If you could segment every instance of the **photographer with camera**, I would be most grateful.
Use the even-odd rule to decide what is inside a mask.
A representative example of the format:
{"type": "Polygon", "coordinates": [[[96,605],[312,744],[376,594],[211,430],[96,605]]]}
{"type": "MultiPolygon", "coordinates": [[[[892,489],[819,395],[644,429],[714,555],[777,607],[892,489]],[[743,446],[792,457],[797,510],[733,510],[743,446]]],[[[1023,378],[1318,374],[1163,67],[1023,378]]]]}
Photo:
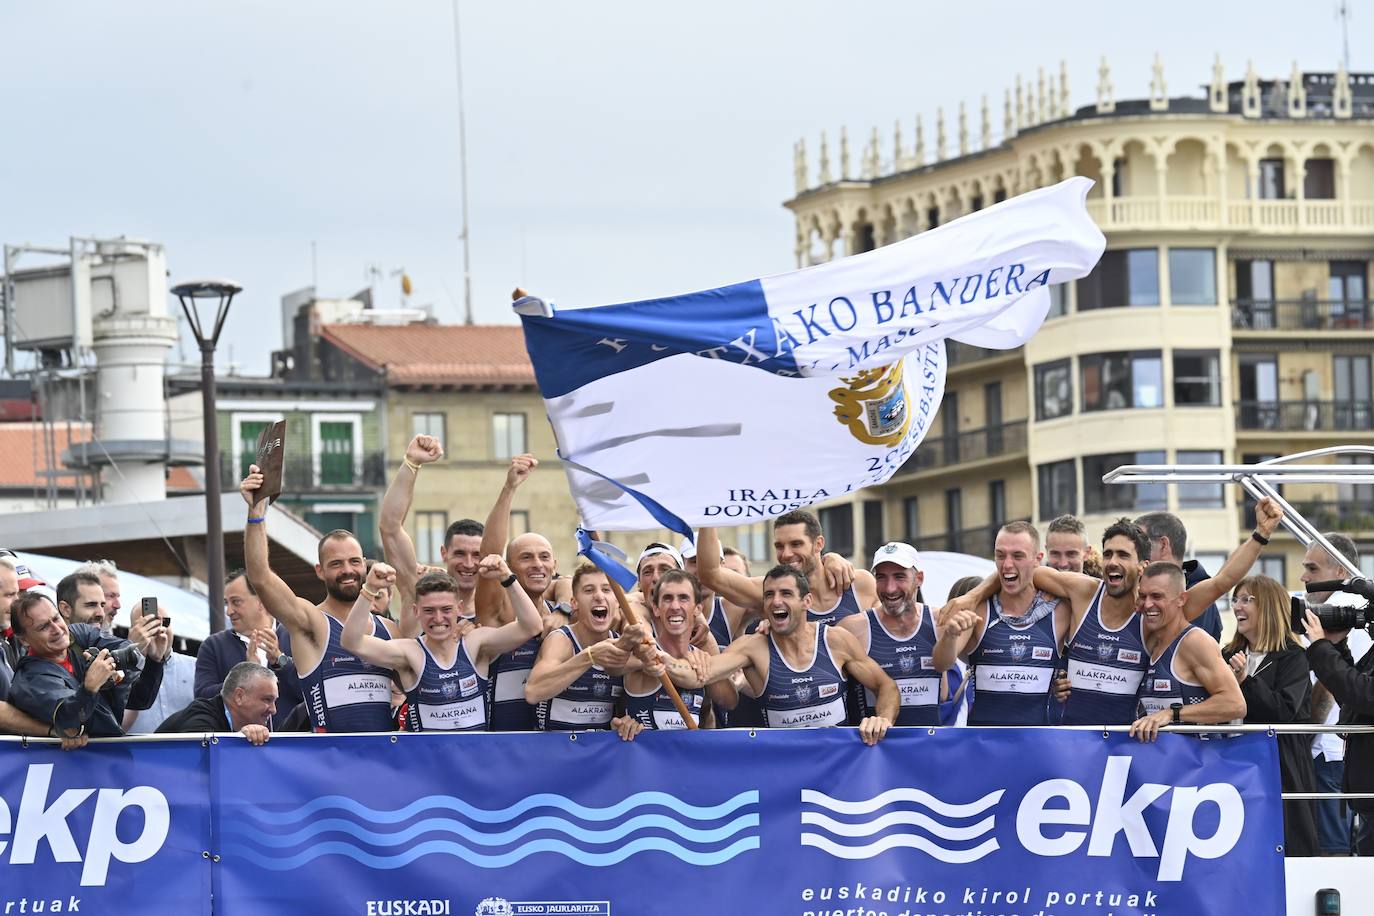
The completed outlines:
{"type": "Polygon", "coordinates": [[[127,640],[105,635],[98,627],[85,624],[68,624],[53,602],[40,593],[26,592],[14,602],[11,618],[14,629],[29,651],[20,661],[10,689],[10,702],[23,712],[51,726],[59,736],[119,737],[124,734],[121,724],[125,709],[148,709],[161,686],[163,662],[150,656],[144,661],[136,646],[127,640]]]}
{"type": "MultiPolygon", "coordinates": [[[[1369,602],[1374,596],[1374,583],[1362,578],[1333,581],[1307,580],[1313,598],[1329,596],[1327,589],[1359,599],[1357,606],[1330,604],[1319,604],[1306,609],[1303,618],[1306,634],[1311,642],[1306,654],[1313,673],[1340,706],[1338,725],[1374,725],[1374,651],[1366,650],[1358,661],[1354,660],[1347,637],[1367,628],[1370,622],[1369,602]]],[[[1350,735],[1346,740],[1343,791],[1354,793],[1374,792],[1374,735],[1350,735]]],[[[1355,833],[1356,855],[1374,855],[1374,802],[1367,799],[1351,799],[1348,806],[1360,817],[1355,833]]]]}

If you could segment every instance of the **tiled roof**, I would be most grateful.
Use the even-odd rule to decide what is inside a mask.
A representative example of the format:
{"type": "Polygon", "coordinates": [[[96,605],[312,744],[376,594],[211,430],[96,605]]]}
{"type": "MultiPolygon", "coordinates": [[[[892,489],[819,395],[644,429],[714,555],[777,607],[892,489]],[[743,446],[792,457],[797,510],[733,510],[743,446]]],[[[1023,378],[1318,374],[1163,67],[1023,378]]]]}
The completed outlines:
{"type": "MultiPolygon", "coordinates": [[[[46,485],[46,479],[38,473],[47,467],[42,436],[42,424],[30,422],[0,422],[0,488],[26,488],[46,485]]],[[[69,443],[89,441],[91,437],[89,425],[72,423],[70,436],[66,423],[53,423],[54,452],[59,456],[69,443]]],[[[203,485],[188,468],[174,467],[169,471],[168,490],[203,490],[203,485]]],[[[59,488],[73,487],[76,478],[72,475],[55,479],[59,488]]],[[[57,468],[61,469],[59,457],[57,468]]]]}
{"type": "Polygon", "coordinates": [[[390,384],[440,385],[475,384],[533,385],[535,381],[533,369],[526,352],[522,328],[516,325],[496,325],[480,326],[415,324],[402,326],[379,326],[359,324],[334,324],[322,326],[321,336],[354,358],[385,373],[390,384]]]}

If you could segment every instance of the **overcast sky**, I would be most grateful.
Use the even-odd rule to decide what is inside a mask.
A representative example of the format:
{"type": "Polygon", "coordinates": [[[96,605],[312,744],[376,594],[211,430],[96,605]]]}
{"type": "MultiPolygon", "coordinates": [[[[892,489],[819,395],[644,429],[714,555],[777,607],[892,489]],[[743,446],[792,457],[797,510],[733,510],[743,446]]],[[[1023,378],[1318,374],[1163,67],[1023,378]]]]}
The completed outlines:
{"type": "MultiPolygon", "coordinates": [[[[979,96],[988,92],[999,133],[1003,89],[1067,58],[1074,107],[1094,101],[1099,56],[1108,55],[1118,98],[1146,97],[1153,54],[1162,53],[1170,95],[1201,95],[1218,50],[1231,80],[1242,78],[1248,58],[1264,77],[1286,76],[1295,60],[1306,70],[1334,70],[1342,49],[1334,2],[1023,3],[833,2],[558,3],[461,2],[475,310],[479,323],[511,322],[508,291],[517,283],[570,306],[672,294],[787,270],[794,265],[792,220],[780,204],[793,193],[792,144],[804,134],[814,169],[818,132],[848,124],[855,159],[872,125],[881,126],[885,150],[898,117],[908,144],[919,112],[933,147],[935,109],[952,114],[966,100],[975,137],[979,96]]],[[[279,298],[312,282],[311,242],[317,243],[319,294],[346,297],[366,285],[368,266],[410,273],[416,304],[433,304],[442,321],[461,321],[460,182],[452,7],[448,0],[406,2],[25,3],[0,1],[0,241],[63,244],[73,234],[142,236],[166,244],[173,278],[227,275],[246,287],[230,318],[220,356],[250,374],[267,374],[269,350],[280,345],[279,298]]],[[[1353,71],[1368,70],[1373,5],[1355,0],[1350,27],[1353,71]]]]}

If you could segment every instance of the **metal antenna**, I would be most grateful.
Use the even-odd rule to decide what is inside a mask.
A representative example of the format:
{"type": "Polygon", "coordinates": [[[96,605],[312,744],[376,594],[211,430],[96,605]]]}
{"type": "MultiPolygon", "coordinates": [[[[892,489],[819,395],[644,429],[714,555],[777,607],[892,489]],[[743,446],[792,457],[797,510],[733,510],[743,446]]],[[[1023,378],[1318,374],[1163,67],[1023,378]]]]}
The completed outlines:
{"type": "Polygon", "coordinates": [[[1337,17],[1341,22],[1343,49],[1343,58],[1346,70],[1349,72],[1350,65],[1348,35],[1348,28],[1350,17],[1350,12],[1348,0],[1338,0],[1337,4],[1336,13],[1337,17]]]}
{"type": "Polygon", "coordinates": [[[462,227],[460,236],[463,248],[464,303],[464,324],[470,325],[474,324],[471,288],[469,228],[468,217],[468,187],[462,69],[461,58],[461,33],[459,15],[459,0],[453,0],[453,10],[456,80],[457,86],[461,181],[461,205],[462,227]]]}

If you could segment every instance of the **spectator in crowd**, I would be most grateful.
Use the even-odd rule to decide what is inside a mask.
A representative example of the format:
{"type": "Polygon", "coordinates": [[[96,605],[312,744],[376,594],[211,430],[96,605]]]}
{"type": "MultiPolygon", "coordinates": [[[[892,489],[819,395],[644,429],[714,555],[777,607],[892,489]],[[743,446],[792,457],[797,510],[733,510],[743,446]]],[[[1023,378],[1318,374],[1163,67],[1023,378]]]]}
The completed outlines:
{"type": "Polygon", "coordinates": [[[18,662],[18,640],[14,636],[10,621],[11,607],[20,594],[18,564],[13,554],[0,555],[0,626],[3,630],[3,641],[0,641],[0,656],[11,672],[18,662]]]}
{"type": "MultiPolygon", "coordinates": [[[[10,691],[10,701],[26,714],[54,726],[63,737],[85,734],[95,737],[123,736],[122,719],[125,708],[146,709],[156,696],[162,678],[162,660],[148,656],[140,673],[137,669],[138,652],[130,641],[105,635],[95,626],[79,623],[68,624],[60,612],[45,596],[26,592],[14,604],[11,621],[29,653],[20,660],[10,691]]],[[[159,636],[160,624],[152,625],[153,638],[159,636]]]]}
{"type": "MultiPolygon", "coordinates": [[[[1323,855],[1349,855],[1351,850],[1352,808],[1344,799],[1323,799],[1315,802],[1319,844],[1323,855]]],[[[1315,735],[1311,748],[1317,792],[1340,792],[1344,781],[1344,762],[1347,746],[1342,736],[1333,732],[1315,735]]],[[[1304,554],[1302,583],[1343,580],[1350,575],[1345,567],[1320,544],[1312,543],[1304,554]]],[[[1341,719],[1341,709],[1324,683],[1314,678],[1310,723],[1334,727],[1341,719]]],[[[1354,540],[1343,534],[1328,531],[1324,536],[1335,550],[1358,566],[1360,557],[1354,540]]],[[[1311,604],[1361,605],[1364,601],[1357,596],[1341,592],[1308,593],[1307,599],[1311,604]]],[[[1366,631],[1356,629],[1347,634],[1348,650],[1352,659],[1362,658],[1371,647],[1371,639],[1366,631]]]]}
{"type": "Polygon", "coordinates": [[[1084,562],[1089,550],[1085,526],[1075,515],[1065,514],[1057,517],[1050,522],[1046,529],[1045,552],[1045,564],[1055,570],[1082,573],[1084,562]]]}
{"type": "Polygon", "coordinates": [[[89,624],[101,630],[106,630],[107,611],[104,593],[98,576],[88,572],[73,572],[59,581],[56,589],[58,610],[69,623],[89,624]]]}
{"type": "MultiPolygon", "coordinates": [[[[1171,512],[1157,511],[1144,514],[1136,519],[1135,523],[1145,530],[1151,543],[1150,560],[1158,562],[1171,562],[1183,569],[1188,589],[1212,577],[1196,560],[1183,560],[1187,546],[1187,532],[1182,520],[1171,512]]],[[[1220,643],[1222,632],[1222,623],[1219,609],[1213,601],[1192,624],[1209,634],[1216,642],[1220,643]]],[[[1269,542],[1266,538],[1260,542],[1262,546],[1269,542]]]]}
{"type": "Polygon", "coordinates": [[[149,653],[163,659],[163,673],[161,686],[154,701],[146,710],[126,709],[122,726],[127,734],[152,734],[166,717],[188,705],[194,698],[194,679],[196,663],[192,658],[174,651],[175,640],[170,617],[159,604],[156,615],[144,615],[142,601],[132,606],[130,639],[143,650],[145,644],[150,644],[149,653]],[[157,633],[156,637],[150,638],[148,633],[157,633]]]}
{"type": "Polygon", "coordinates": [[[659,577],[669,570],[675,569],[680,571],[684,569],[682,558],[676,549],[666,543],[652,542],[641,551],[636,566],[638,581],[637,591],[630,594],[642,616],[652,616],[654,588],[659,577]]]}
{"type": "Polygon", "coordinates": [[[105,621],[103,628],[107,633],[112,632],[118,613],[122,607],[120,587],[118,577],[118,568],[114,562],[108,559],[87,561],[76,568],[72,573],[82,573],[96,576],[100,583],[104,596],[106,608],[105,621]]]}
{"type": "Polygon", "coordinates": [[[1231,723],[1242,719],[1246,712],[1245,701],[1233,674],[1221,656],[1219,645],[1200,629],[1189,623],[1183,611],[1187,600],[1185,575],[1180,566],[1170,561],[1155,561],[1144,567],[1139,584],[1139,608],[1150,664],[1140,685],[1139,696],[1143,714],[1131,726],[1130,734],[1143,742],[1155,741],[1161,727],[1171,724],[1208,724],[1231,723]]]}
{"type": "MultiPolygon", "coordinates": [[[[1356,660],[1352,653],[1352,637],[1358,630],[1326,631],[1317,615],[1308,609],[1305,616],[1306,634],[1311,641],[1306,655],[1313,672],[1340,708],[1338,725],[1374,725],[1374,650],[1367,650],[1356,660]]],[[[1374,793],[1374,735],[1350,734],[1346,741],[1341,791],[1352,793],[1374,793]]],[[[1349,806],[1359,817],[1355,825],[1353,844],[1356,854],[1362,856],[1374,856],[1374,799],[1349,799],[1349,806]]],[[[1367,646],[1369,625],[1363,633],[1367,646]]],[[[1328,537],[1334,548],[1346,552],[1328,537]]],[[[1323,581],[1315,576],[1307,581],[1323,581]]]]}
{"type": "MultiPolygon", "coordinates": [[[[239,487],[249,508],[244,538],[245,562],[248,576],[267,611],[286,628],[314,727],[323,731],[393,731],[389,684],[394,672],[362,661],[343,649],[340,641],[345,617],[361,590],[366,568],[361,546],[354,534],[340,529],[328,532],[318,541],[316,574],[325,586],[326,598],[317,604],[298,597],[270,567],[265,526],[267,501],[258,494],[265,478],[255,464],[239,487]]],[[[385,639],[414,634],[412,621],[404,630],[389,619],[373,615],[374,635],[385,639]]]]}
{"type": "MultiPolygon", "coordinates": [[[[1291,632],[1289,596],[1281,584],[1267,576],[1250,576],[1240,581],[1232,592],[1231,603],[1236,622],[1235,634],[1222,652],[1237,680],[1246,703],[1246,724],[1283,724],[1306,723],[1310,715],[1311,679],[1305,651],[1291,632]]],[[[1316,791],[1311,756],[1312,735],[1287,733],[1278,735],[1280,771],[1283,793],[1308,793],[1316,791]]],[[[1313,856],[1318,854],[1317,832],[1312,807],[1307,801],[1283,801],[1286,856],[1313,856]]]]}
{"type": "Polygon", "coordinates": [[[269,740],[271,732],[271,719],[275,712],[278,698],[277,677],[272,671],[256,663],[245,661],[234,666],[227,675],[219,693],[212,697],[194,698],[187,707],[167,717],[157,728],[158,733],[211,733],[240,732],[253,746],[261,746],[269,740]]]}
{"type": "Polygon", "coordinates": [[[273,718],[274,730],[283,730],[287,716],[304,700],[299,679],[290,649],[290,637],[282,624],[272,619],[263,606],[245,572],[240,569],[229,572],[224,589],[226,613],[231,628],[210,635],[202,644],[196,659],[194,678],[194,694],[198,699],[218,696],[230,670],[244,661],[252,661],[273,671],[277,676],[279,695],[278,708],[273,718]]]}
{"type": "MultiPolygon", "coordinates": [[[[744,673],[751,691],[759,698],[769,727],[789,728],[844,725],[848,718],[844,694],[847,675],[876,694],[876,715],[862,719],[859,728],[861,739],[870,746],[880,742],[901,712],[900,693],[895,682],[866,654],[854,636],[842,628],[808,620],[812,599],[806,575],[796,568],[779,564],[763,577],[763,603],[770,632],[749,634],[734,641],[729,648],[714,657],[695,652],[684,658],[662,655],[671,678],[677,686],[693,689],[731,678],[737,670],[744,673]]],[[[713,555],[716,546],[703,539],[698,556],[702,560],[713,555]]]]}

